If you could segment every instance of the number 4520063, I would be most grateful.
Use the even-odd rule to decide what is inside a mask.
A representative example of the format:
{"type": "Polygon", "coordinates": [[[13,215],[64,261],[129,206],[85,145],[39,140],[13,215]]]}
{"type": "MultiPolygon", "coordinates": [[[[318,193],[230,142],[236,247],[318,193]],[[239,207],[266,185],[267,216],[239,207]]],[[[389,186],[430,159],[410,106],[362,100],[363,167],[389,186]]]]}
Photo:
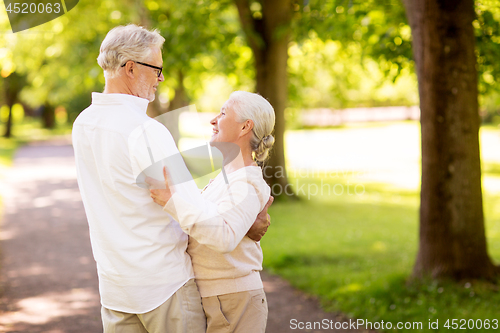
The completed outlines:
{"type": "Polygon", "coordinates": [[[41,3],[35,4],[37,3],[10,3],[5,10],[9,13],[18,13],[27,14],[32,13],[30,14],[41,13],[61,13],[61,3],[46,3],[48,4],[41,3]]]}
{"type": "Polygon", "coordinates": [[[467,320],[463,319],[448,319],[444,325],[445,328],[450,329],[493,329],[495,330],[499,328],[499,324],[498,319],[476,319],[478,320],[471,319],[467,320]]]}

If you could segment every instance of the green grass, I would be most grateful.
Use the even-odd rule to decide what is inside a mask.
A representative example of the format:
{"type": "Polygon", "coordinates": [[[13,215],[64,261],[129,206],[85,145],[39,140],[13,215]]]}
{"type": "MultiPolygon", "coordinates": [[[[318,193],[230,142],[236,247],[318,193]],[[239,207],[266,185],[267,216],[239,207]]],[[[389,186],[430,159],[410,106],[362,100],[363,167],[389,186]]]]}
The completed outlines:
{"type": "MultiPolygon", "coordinates": [[[[58,123],[54,129],[50,129],[42,128],[40,120],[34,118],[26,117],[22,122],[18,123],[14,123],[12,131],[13,133],[13,140],[23,143],[34,141],[39,141],[48,140],[58,136],[64,135],[68,135],[71,133],[72,125],[67,123],[58,123]]],[[[4,130],[2,127],[2,131],[4,130]]]]}
{"type": "Polygon", "coordinates": [[[483,175],[490,175],[499,177],[500,175],[500,163],[488,162],[483,162],[482,165],[482,171],[483,175]]]}
{"type": "MultiPolygon", "coordinates": [[[[272,225],[261,243],[264,250],[264,266],[269,270],[284,277],[296,287],[319,297],[325,310],[333,312],[340,311],[352,318],[359,318],[375,322],[423,322],[424,331],[428,331],[428,322],[439,319],[440,332],[449,331],[443,327],[447,319],[500,319],[498,309],[500,294],[488,284],[471,281],[471,285],[463,283],[457,285],[451,282],[408,284],[407,280],[412,271],[416,255],[418,238],[418,217],[419,195],[418,191],[401,190],[384,184],[363,183],[358,179],[350,179],[351,191],[354,184],[361,184],[366,189],[362,195],[347,195],[347,179],[330,179],[330,186],[340,183],[345,189],[342,195],[328,194],[326,185],[323,195],[311,196],[311,200],[304,199],[299,202],[277,202],[271,207],[272,225]]],[[[500,224],[500,195],[485,194],[485,213],[490,255],[498,263],[500,259],[500,224]]],[[[308,178],[299,180],[308,188],[315,190],[314,184],[321,185],[319,179],[308,178]]],[[[336,193],[340,193],[340,184],[336,193]]]]}
{"type": "Polygon", "coordinates": [[[6,167],[11,166],[14,153],[19,144],[18,140],[3,138],[5,137],[0,137],[0,167],[6,167]]]}

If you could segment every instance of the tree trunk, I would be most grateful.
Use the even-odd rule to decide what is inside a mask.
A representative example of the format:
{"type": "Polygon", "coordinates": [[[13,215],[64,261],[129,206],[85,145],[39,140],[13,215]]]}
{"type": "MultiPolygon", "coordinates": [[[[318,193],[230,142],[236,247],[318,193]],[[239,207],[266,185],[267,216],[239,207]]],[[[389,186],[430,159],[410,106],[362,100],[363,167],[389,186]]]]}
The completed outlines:
{"type": "Polygon", "coordinates": [[[4,91],[3,91],[6,104],[9,108],[9,112],[6,124],[5,125],[4,137],[8,138],[12,137],[13,116],[12,111],[13,105],[17,102],[19,93],[24,83],[23,78],[16,74],[17,73],[13,73],[4,79],[4,91]]]}
{"type": "Polygon", "coordinates": [[[474,0],[404,0],[406,11],[412,30],[414,55],[417,71],[421,109],[422,165],[419,250],[413,274],[414,278],[451,278],[458,279],[479,278],[492,279],[497,271],[487,254],[482,201],[480,158],[478,133],[479,129],[478,96],[474,33],[472,23],[475,17],[474,0]]]}
{"type": "Polygon", "coordinates": [[[6,105],[9,107],[9,111],[7,121],[5,127],[5,131],[3,136],[6,138],[11,138],[12,136],[12,105],[6,105]]]}
{"type": "Polygon", "coordinates": [[[42,115],[43,127],[49,129],[53,129],[55,126],[55,108],[51,105],[49,103],[45,103],[42,115]]]}
{"type": "Polygon", "coordinates": [[[171,111],[177,110],[181,108],[185,107],[189,105],[189,99],[185,90],[183,82],[183,74],[181,70],[179,70],[178,75],[178,82],[177,86],[175,90],[175,94],[174,98],[170,101],[168,113],[169,111],[172,115],[169,117],[171,124],[169,127],[169,129],[177,145],[178,145],[180,137],[179,124],[179,119],[181,112],[177,111],[178,112],[172,112],[171,111]]]}
{"type": "Polygon", "coordinates": [[[177,80],[178,82],[177,86],[175,90],[175,94],[174,98],[170,101],[169,110],[170,111],[172,111],[189,105],[189,99],[185,90],[183,82],[184,76],[181,70],[178,71],[178,76],[177,80]]]}
{"type": "Polygon", "coordinates": [[[265,166],[264,175],[271,187],[274,196],[288,195],[295,196],[289,188],[285,165],[284,148],[285,119],[284,114],[288,93],[287,70],[288,48],[292,15],[292,0],[262,0],[262,19],[255,19],[252,15],[249,0],[235,0],[242,26],[247,38],[248,43],[253,52],[256,72],[256,92],[268,99],[275,111],[276,119],[274,135],[276,140],[270,156],[269,165],[265,166]]]}
{"type": "Polygon", "coordinates": [[[23,102],[20,102],[20,103],[22,106],[24,111],[24,115],[29,117],[33,117],[34,115],[34,111],[32,107],[27,104],[23,102]]]}
{"type": "Polygon", "coordinates": [[[127,0],[125,3],[130,10],[130,14],[131,22],[139,25],[148,29],[152,29],[151,16],[144,2],[139,0],[127,0]]]}

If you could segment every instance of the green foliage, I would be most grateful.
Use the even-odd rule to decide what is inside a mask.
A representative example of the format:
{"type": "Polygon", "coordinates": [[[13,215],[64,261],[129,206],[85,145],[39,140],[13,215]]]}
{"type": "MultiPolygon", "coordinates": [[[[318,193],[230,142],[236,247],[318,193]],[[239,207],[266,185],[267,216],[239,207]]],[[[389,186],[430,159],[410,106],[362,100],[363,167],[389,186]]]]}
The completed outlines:
{"type": "MultiPolygon", "coordinates": [[[[189,96],[195,99],[200,98],[213,79],[221,75],[227,77],[227,84],[233,87],[252,86],[251,59],[240,30],[238,18],[236,10],[230,1],[182,1],[174,0],[163,2],[151,0],[144,2],[108,0],[102,1],[89,0],[81,1],[75,9],[57,19],[23,33],[11,34],[6,33],[0,36],[0,54],[2,75],[6,76],[14,71],[27,76],[28,82],[21,95],[23,100],[35,107],[48,101],[51,105],[64,105],[70,113],[69,119],[74,119],[79,112],[89,105],[91,91],[103,91],[104,79],[101,69],[96,62],[100,44],[109,30],[115,26],[133,23],[159,29],[166,40],[163,52],[166,83],[162,86],[168,100],[173,97],[173,92],[178,84],[179,72],[186,78],[184,84],[189,96]]],[[[3,15],[0,19],[0,28],[8,29],[7,16],[3,15]]]]}
{"type": "Polygon", "coordinates": [[[290,93],[289,106],[293,108],[319,108],[323,107],[342,108],[363,106],[414,105],[418,103],[418,92],[415,74],[408,67],[402,70],[395,82],[382,71],[378,63],[371,58],[363,57],[359,44],[352,43],[347,46],[338,41],[323,41],[310,32],[310,38],[299,44],[293,42],[289,49],[289,69],[290,93]]]}
{"type": "Polygon", "coordinates": [[[250,58],[245,56],[247,47],[244,43],[236,10],[230,1],[187,0],[189,1],[176,1],[158,2],[152,1],[146,2],[151,20],[152,26],[156,27],[165,38],[165,42],[163,52],[166,83],[170,89],[175,89],[179,83],[179,73],[184,77],[184,86],[191,100],[201,98],[213,80],[218,76],[222,75],[228,77],[227,84],[234,87],[249,83],[251,68],[250,58]]]}
{"type": "Polygon", "coordinates": [[[497,79],[500,75],[500,67],[497,59],[500,52],[500,5],[495,1],[476,1],[476,12],[477,18],[473,23],[475,30],[477,50],[476,51],[477,55],[478,67],[480,75],[480,90],[483,94],[495,89],[497,85],[497,79]]]}
{"type": "Polygon", "coordinates": [[[480,106],[481,104],[483,122],[500,124],[500,91],[498,81],[500,74],[500,66],[498,62],[498,56],[500,53],[500,6],[497,1],[485,0],[476,2],[476,12],[477,18],[473,23],[475,28],[476,42],[477,47],[476,51],[478,64],[479,78],[480,106]]]}
{"type": "MultiPolygon", "coordinates": [[[[103,24],[110,12],[104,6],[110,1],[101,2],[99,6],[95,1],[84,1],[79,3],[75,9],[55,20],[25,32],[13,34],[3,34],[0,38],[0,42],[10,56],[8,60],[13,66],[1,69],[25,74],[29,83],[22,91],[21,98],[32,107],[36,107],[47,102],[53,105],[59,105],[70,106],[81,95],[87,94],[91,91],[102,90],[104,81],[100,69],[95,60],[99,50],[100,40],[108,30],[109,23],[103,24]]],[[[70,112],[78,112],[82,110],[86,105],[77,105],[73,108],[68,108],[70,112]]]]}
{"type": "Polygon", "coordinates": [[[341,0],[311,0],[307,5],[301,8],[296,6],[296,12],[295,31],[299,42],[308,39],[312,30],[322,39],[339,41],[346,47],[355,43],[361,51],[361,60],[365,56],[370,57],[378,62],[381,70],[389,77],[395,79],[404,68],[413,68],[411,45],[411,30],[407,22],[404,9],[399,0],[373,0],[363,1],[341,0]]]}
{"type": "MultiPolygon", "coordinates": [[[[65,106],[72,119],[90,103],[90,91],[102,91],[104,84],[102,72],[96,61],[100,44],[106,34],[113,26],[134,23],[158,29],[166,40],[163,52],[166,82],[159,88],[163,99],[172,99],[181,78],[189,98],[203,109],[215,110],[220,103],[219,96],[237,89],[253,90],[255,76],[251,50],[246,44],[234,3],[229,0],[189,0],[149,1],[83,0],[69,13],[43,25],[17,34],[5,33],[0,36],[0,68],[3,78],[14,71],[27,78],[28,83],[21,93],[22,100],[34,107],[46,103],[65,106]]],[[[417,104],[415,78],[411,50],[411,32],[400,0],[312,0],[294,4],[293,32],[289,62],[290,85],[289,106],[297,110],[314,107],[343,107],[417,104]]],[[[487,120],[493,121],[498,112],[500,89],[496,82],[500,69],[496,57],[499,52],[500,34],[500,12],[498,2],[491,0],[476,0],[477,19],[474,23],[476,34],[481,101],[487,120]]],[[[0,10],[0,30],[9,31],[9,25],[5,12],[0,10]]],[[[254,2],[250,7],[255,19],[262,15],[260,2],[254,2]]]]}
{"type": "MultiPolygon", "coordinates": [[[[407,22],[404,8],[400,0],[372,0],[364,1],[342,0],[311,0],[305,2],[305,7],[296,3],[294,27],[296,41],[300,44],[309,42],[312,36],[316,36],[325,41],[339,41],[342,46],[342,51],[351,62],[340,60],[341,65],[351,65],[356,61],[363,67],[366,58],[370,58],[377,62],[379,70],[383,72],[387,78],[395,81],[401,74],[414,73],[414,66],[411,45],[412,39],[411,30],[407,22]]],[[[476,0],[476,7],[477,18],[474,22],[479,77],[480,101],[486,121],[500,121],[499,103],[500,99],[500,87],[497,83],[500,72],[500,66],[497,60],[500,49],[500,5],[498,1],[492,0],[476,0]]],[[[349,86],[350,82],[344,78],[342,87],[337,87],[335,94],[345,96],[345,86],[349,86]]]]}

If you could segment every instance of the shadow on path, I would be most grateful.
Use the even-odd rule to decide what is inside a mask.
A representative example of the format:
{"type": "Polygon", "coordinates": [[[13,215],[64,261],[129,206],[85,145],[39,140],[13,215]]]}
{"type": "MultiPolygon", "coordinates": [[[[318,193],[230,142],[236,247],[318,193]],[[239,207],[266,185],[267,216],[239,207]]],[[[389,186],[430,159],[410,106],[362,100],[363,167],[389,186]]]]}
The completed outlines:
{"type": "MultiPolygon", "coordinates": [[[[102,331],[96,267],[92,255],[88,227],[76,180],[73,150],[67,141],[21,147],[16,155],[13,168],[9,170],[3,185],[4,211],[0,232],[2,259],[0,269],[0,332],[91,333],[102,331]]],[[[295,290],[280,278],[262,273],[269,304],[268,333],[295,332],[320,332],[320,330],[291,330],[289,320],[306,321],[335,320],[340,317],[322,312],[316,301],[295,290]]],[[[340,330],[349,333],[355,330],[340,330]]]]}

